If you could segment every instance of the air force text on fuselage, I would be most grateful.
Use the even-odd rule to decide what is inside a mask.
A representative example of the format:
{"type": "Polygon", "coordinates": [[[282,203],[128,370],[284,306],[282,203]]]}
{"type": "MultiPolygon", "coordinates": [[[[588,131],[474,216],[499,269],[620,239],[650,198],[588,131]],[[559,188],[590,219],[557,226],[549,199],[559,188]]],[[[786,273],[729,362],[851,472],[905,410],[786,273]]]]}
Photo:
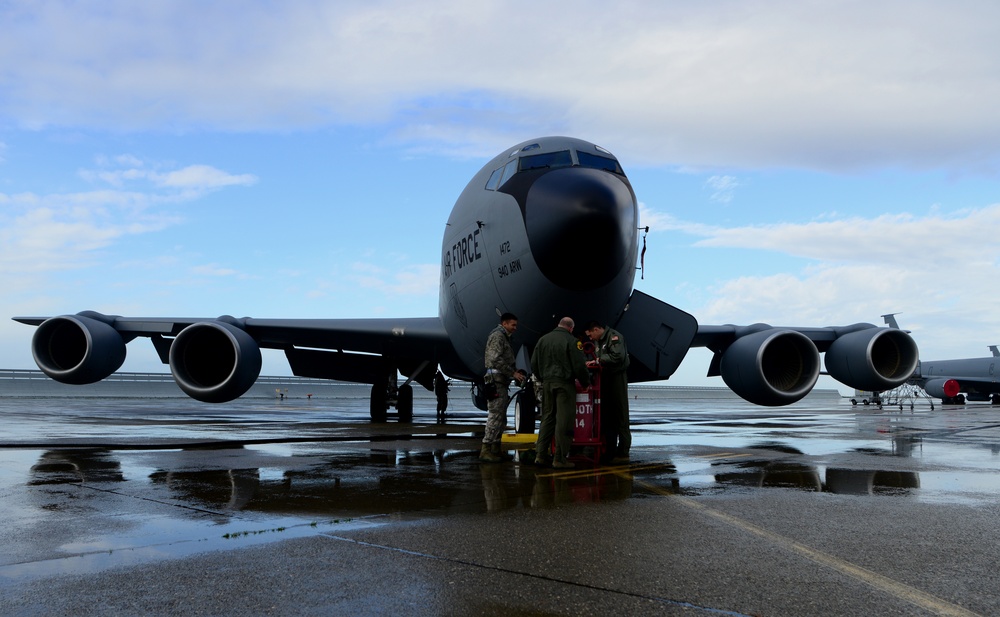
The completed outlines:
{"type": "MultiPolygon", "coordinates": [[[[454,242],[450,248],[444,251],[442,266],[442,280],[447,281],[452,274],[485,257],[481,245],[481,229],[477,228],[468,232],[466,236],[454,242]]],[[[520,258],[513,258],[496,266],[496,273],[499,279],[517,273],[522,269],[520,258]]],[[[504,256],[511,254],[511,241],[502,241],[499,246],[499,255],[504,256]]]]}
{"type": "Polygon", "coordinates": [[[454,273],[472,264],[476,261],[484,257],[480,246],[481,236],[481,230],[477,228],[455,242],[444,254],[442,268],[442,277],[445,281],[454,273]]]}

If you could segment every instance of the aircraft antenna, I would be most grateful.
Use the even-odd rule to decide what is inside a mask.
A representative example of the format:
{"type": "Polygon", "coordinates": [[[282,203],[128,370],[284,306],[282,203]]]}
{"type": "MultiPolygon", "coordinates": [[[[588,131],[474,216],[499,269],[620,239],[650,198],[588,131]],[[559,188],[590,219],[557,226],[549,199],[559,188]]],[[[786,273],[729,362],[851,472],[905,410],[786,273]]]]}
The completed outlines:
{"type": "Polygon", "coordinates": [[[637,228],[643,231],[643,235],[642,238],[643,244],[640,257],[640,267],[639,267],[641,274],[640,278],[644,281],[644,258],[646,250],[646,236],[649,231],[649,226],[641,227],[641,226],[637,228]]]}

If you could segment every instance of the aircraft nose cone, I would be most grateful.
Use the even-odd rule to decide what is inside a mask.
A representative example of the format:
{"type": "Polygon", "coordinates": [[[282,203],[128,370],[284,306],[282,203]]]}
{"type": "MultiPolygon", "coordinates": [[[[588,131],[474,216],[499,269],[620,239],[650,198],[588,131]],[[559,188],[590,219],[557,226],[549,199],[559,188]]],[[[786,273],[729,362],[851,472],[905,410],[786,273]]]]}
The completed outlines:
{"type": "Polygon", "coordinates": [[[636,234],[636,209],[633,195],[628,186],[613,174],[593,169],[569,168],[552,171],[542,176],[533,183],[528,193],[525,206],[525,221],[529,243],[536,262],[545,276],[554,283],[566,289],[583,290],[599,288],[612,281],[629,259],[634,260],[633,252],[636,234]]]}

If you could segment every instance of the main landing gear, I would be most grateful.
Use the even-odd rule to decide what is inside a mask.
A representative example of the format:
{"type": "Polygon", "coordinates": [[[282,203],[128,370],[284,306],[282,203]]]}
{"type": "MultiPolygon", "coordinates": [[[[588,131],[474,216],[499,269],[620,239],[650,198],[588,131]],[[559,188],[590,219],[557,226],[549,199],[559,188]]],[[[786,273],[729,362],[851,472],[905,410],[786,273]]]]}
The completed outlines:
{"type": "Polygon", "coordinates": [[[373,384],[370,397],[370,415],[372,422],[383,423],[387,421],[389,407],[395,407],[399,423],[412,423],[413,415],[413,389],[409,382],[397,387],[395,374],[382,383],[373,384]]]}

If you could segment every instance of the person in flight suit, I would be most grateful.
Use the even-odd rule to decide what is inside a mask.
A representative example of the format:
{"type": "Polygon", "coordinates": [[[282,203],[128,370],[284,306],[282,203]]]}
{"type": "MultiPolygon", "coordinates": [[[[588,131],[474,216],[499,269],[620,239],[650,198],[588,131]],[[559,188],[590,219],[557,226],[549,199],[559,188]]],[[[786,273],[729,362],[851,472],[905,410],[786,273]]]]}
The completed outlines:
{"type": "Polygon", "coordinates": [[[531,358],[531,367],[533,374],[538,375],[543,385],[541,422],[536,445],[536,464],[542,466],[550,464],[555,468],[571,468],[575,465],[567,459],[570,451],[576,407],[576,388],[574,380],[578,380],[582,386],[589,386],[590,380],[584,357],[572,332],[575,326],[574,320],[564,316],[554,330],[544,335],[538,340],[531,358]],[[554,460],[548,457],[554,435],[556,447],[554,460]]]}
{"type": "Polygon", "coordinates": [[[596,359],[588,362],[588,366],[599,366],[601,370],[601,431],[604,438],[606,450],[602,462],[628,462],[631,443],[631,435],[629,423],[629,407],[627,369],[629,365],[629,357],[624,337],[614,329],[608,328],[596,321],[591,321],[586,325],[585,332],[594,343],[596,359]]]}
{"type": "Polygon", "coordinates": [[[486,381],[495,386],[496,396],[487,401],[488,413],[480,460],[487,463],[502,463],[501,446],[502,435],[507,425],[506,413],[509,400],[509,386],[512,379],[520,383],[526,378],[526,372],[516,369],[514,354],[509,340],[517,328],[518,320],[516,316],[509,312],[501,315],[500,323],[488,336],[485,348],[486,381]]]}

